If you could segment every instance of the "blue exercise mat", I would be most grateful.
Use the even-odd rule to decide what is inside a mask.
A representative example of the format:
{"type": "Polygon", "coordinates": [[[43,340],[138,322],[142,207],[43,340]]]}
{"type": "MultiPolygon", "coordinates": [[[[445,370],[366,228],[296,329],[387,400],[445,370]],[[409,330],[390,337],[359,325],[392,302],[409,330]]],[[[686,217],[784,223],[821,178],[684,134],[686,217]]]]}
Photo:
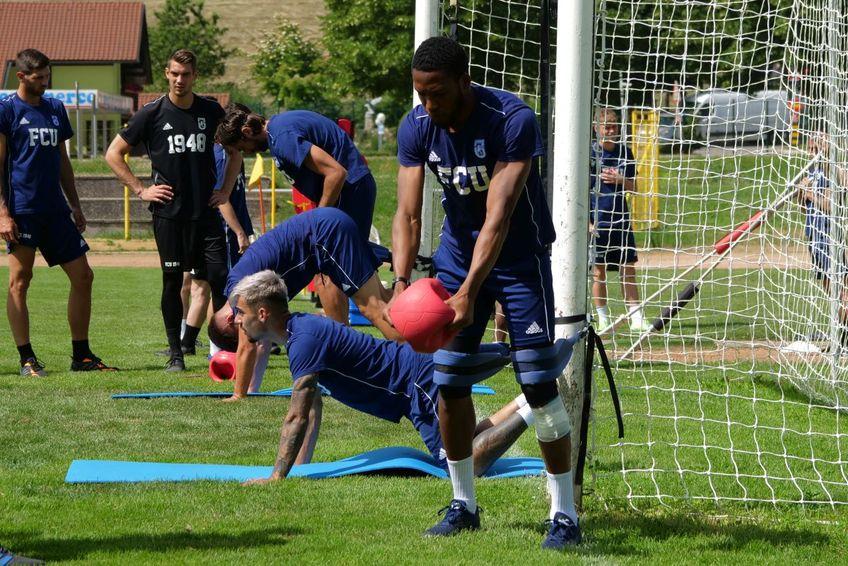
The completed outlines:
{"type": "MultiPolygon", "coordinates": [[[[245,481],[269,476],[273,468],[269,466],[255,466],[135,462],[98,460],[73,460],[64,479],[68,483],[108,483],[173,482],[206,480],[221,481],[245,481]]],[[[316,463],[294,466],[289,477],[303,477],[312,479],[331,478],[357,474],[381,473],[399,475],[426,475],[442,478],[448,478],[447,472],[438,466],[431,456],[419,450],[408,447],[389,447],[371,451],[334,462],[316,463]]],[[[541,458],[522,458],[502,458],[495,462],[485,475],[486,477],[503,478],[533,476],[539,475],[545,470],[541,458]]]]}
{"type": "MultiPolygon", "coordinates": [[[[111,399],[141,399],[164,398],[196,398],[200,397],[215,398],[227,398],[232,396],[232,392],[150,392],[146,393],[134,393],[112,394],[111,399]]],[[[291,397],[292,392],[292,388],[285,388],[277,391],[264,393],[248,393],[248,397],[291,397]]],[[[472,388],[472,393],[482,395],[494,395],[495,391],[490,387],[482,385],[474,385],[472,388]]],[[[326,389],[322,388],[322,394],[327,395],[331,394],[326,389]]]]}

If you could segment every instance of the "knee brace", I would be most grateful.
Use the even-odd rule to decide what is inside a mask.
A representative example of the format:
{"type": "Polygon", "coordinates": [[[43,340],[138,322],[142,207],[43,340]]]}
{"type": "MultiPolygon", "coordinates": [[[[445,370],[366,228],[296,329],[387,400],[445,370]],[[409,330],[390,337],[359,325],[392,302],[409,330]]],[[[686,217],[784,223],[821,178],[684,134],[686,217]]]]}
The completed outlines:
{"type": "Polygon", "coordinates": [[[554,344],[536,348],[513,351],[511,355],[518,384],[537,384],[556,380],[569,362],[573,352],[573,347],[579,338],[579,333],[567,339],[559,339],[554,344]]]}
{"type": "Polygon", "coordinates": [[[521,389],[524,394],[528,405],[532,408],[537,408],[544,407],[552,400],[558,397],[559,393],[556,381],[549,381],[544,383],[534,384],[521,384],[521,389]]]}
{"type": "Polygon", "coordinates": [[[433,377],[436,384],[440,386],[470,386],[495,374],[509,362],[508,349],[502,344],[485,344],[480,346],[479,351],[475,353],[466,353],[444,350],[438,350],[433,355],[433,360],[435,365],[433,377]]]}
{"type": "Polygon", "coordinates": [[[472,389],[471,385],[465,386],[461,386],[439,385],[438,389],[440,396],[446,399],[453,399],[469,397],[471,395],[472,389]]]}
{"type": "Polygon", "coordinates": [[[535,423],[537,439],[542,442],[553,442],[570,434],[571,429],[569,416],[559,395],[542,407],[531,407],[535,419],[535,423]]]}

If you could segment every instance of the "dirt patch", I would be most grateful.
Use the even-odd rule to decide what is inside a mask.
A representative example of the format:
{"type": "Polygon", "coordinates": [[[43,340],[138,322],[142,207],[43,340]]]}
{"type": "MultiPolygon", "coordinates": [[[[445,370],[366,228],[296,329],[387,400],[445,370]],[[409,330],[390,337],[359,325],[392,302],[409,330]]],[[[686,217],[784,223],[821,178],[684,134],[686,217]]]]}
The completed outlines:
{"type": "MultiPolygon", "coordinates": [[[[806,269],[810,267],[810,258],[807,250],[804,246],[794,245],[784,248],[777,248],[771,245],[753,244],[740,244],[719,264],[719,269],[806,269]]],[[[638,254],[639,260],[636,266],[641,269],[656,268],[675,268],[685,269],[701,261],[713,249],[687,248],[678,250],[659,249],[649,250],[640,250],[638,254]]],[[[704,268],[710,267],[712,259],[704,264],[704,268]]]]}
{"type": "MultiPolygon", "coordinates": [[[[721,341],[697,345],[668,345],[668,346],[644,344],[626,360],[637,364],[644,363],[677,363],[689,365],[702,365],[733,364],[743,362],[771,362],[788,364],[804,362],[813,364],[826,362],[831,356],[826,353],[805,353],[791,352],[783,350],[784,345],[762,341],[745,342],[737,341],[721,341]]],[[[629,349],[627,344],[616,344],[614,348],[608,350],[611,359],[622,361],[621,356],[629,349]]]]}

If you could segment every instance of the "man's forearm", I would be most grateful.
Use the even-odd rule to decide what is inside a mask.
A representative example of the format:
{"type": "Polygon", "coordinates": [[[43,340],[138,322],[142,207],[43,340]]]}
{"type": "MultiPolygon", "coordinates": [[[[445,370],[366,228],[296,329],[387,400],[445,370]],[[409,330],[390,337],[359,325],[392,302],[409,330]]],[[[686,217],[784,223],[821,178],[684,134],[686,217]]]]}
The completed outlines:
{"type": "Polygon", "coordinates": [[[225,221],[228,227],[236,234],[243,233],[243,228],[240,223],[232,205],[228,202],[219,206],[218,209],[225,221]]]}
{"type": "Polygon", "coordinates": [[[317,393],[317,381],[313,376],[300,378],[309,383],[296,383],[293,393],[289,411],[283,423],[277,457],[271,477],[278,479],[286,477],[290,471],[303,444],[308,426],[308,416],[314,401],[314,397],[317,393]]]}
{"type": "Polygon", "coordinates": [[[113,172],[122,184],[128,186],[138,197],[145,188],[143,182],[133,174],[128,165],[124,160],[122,155],[118,154],[107,153],[106,160],[113,172]]]}
{"type": "Polygon", "coordinates": [[[342,172],[337,174],[325,176],[324,179],[322,194],[318,204],[319,207],[335,206],[338,201],[346,179],[346,172],[342,172]]]}
{"type": "Polygon", "coordinates": [[[394,271],[397,277],[410,277],[414,265],[414,261],[420,247],[421,225],[420,219],[404,215],[399,212],[395,216],[392,228],[392,258],[394,271]]]}
{"type": "Polygon", "coordinates": [[[224,175],[224,179],[220,189],[229,196],[234,188],[237,178],[240,173],[243,162],[243,155],[238,151],[225,148],[227,155],[227,162],[224,175]]]}
{"type": "Polygon", "coordinates": [[[60,183],[63,191],[68,201],[72,208],[80,208],[80,203],[78,194],[75,185],[75,181],[72,166],[69,159],[66,155],[63,155],[60,161],[60,183]]]}
{"type": "Polygon", "coordinates": [[[239,340],[236,357],[236,376],[234,388],[234,396],[239,397],[246,397],[252,377],[257,355],[257,344],[249,341],[244,331],[239,329],[239,340]]]}

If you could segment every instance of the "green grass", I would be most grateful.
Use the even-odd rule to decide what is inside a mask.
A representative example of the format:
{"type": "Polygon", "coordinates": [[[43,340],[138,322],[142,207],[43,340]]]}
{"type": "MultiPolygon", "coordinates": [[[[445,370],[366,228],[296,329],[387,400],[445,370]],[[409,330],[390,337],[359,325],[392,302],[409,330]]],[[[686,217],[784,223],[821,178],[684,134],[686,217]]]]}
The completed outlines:
{"type": "MultiPolygon", "coordinates": [[[[249,488],[229,483],[213,483],[80,486],[62,483],[68,465],[74,458],[246,464],[271,464],[276,450],[279,424],[289,402],[281,399],[259,399],[230,405],[208,399],[112,401],[111,393],[148,390],[226,390],[207,379],[202,360],[190,360],[186,376],[167,376],[151,352],[165,345],[158,308],[159,270],[102,268],[96,272],[92,344],[98,354],[124,369],[118,374],[79,375],[66,372],[70,349],[64,311],[67,284],[60,270],[37,269],[30,297],[34,346],[52,373],[46,380],[17,379],[14,351],[6,338],[7,355],[0,357],[0,509],[0,542],[24,554],[73,563],[505,563],[558,562],[562,558],[536,550],[543,533],[538,524],[548,508],[542,479],[479,481],[479,497],[485,509],[484,531],[441,542],[419,537],[449,496],[449,483],[435,479],[363,477],[319,481],[290,479],[272,486],[249,488]]],[[[599,396],[590,474],[583,518],[586,542],[574,555],[582,562],[809,563],[835,562],[848,551],[848,509],[837,507],[664,500],[668,507],[649,499],[631,500],[641,511],[630,509],[626,494],[649,495],[658,487],[668,496],[711,492],[702,472],[739,469],[742,475],[764,469],[774,476],[816,477],[808,462],[768,455],[760,465],[746,453],[757,443],[765,451],[836,461],[836,442],[826,435],[838,430],[834,412],[808,408],[803,398],[771,375],[769,366],[743,366],[727,372],[621,366],[617,371],[626,417],[628,447],[616,448],[607,396],[599,396]],[[736,425],[668,419],[677,405],[679,415],[731,415],[736,425]],[[803,432],[809,427],[819,436],[780,434],[765,427],[785,422],[803,432]],[[728,392],[761,400],[756,405],[725,396],[728,392]],[[621,473],[623,459],[627,469],[654,467],[655,472],[621,473]],[[708,464],[702,435],[709,437],[708,464]],[[748,427],[755,418],[760,423],[756,433],[748,427]],[[795,403],[776,404],[770,401],[784,398],[795,403]]],[[[421,445],[409,422],[396,425],[367,417],[329,400],[315,460],[331,460],[384,445],[421,445]]],[[[475,399],[479,415],[489,413],[511,399],[518,388],[506,370],[488,381],[499,394],[475,399]]],[[[713,486],[725,493],[767,498],[771,492],[761,479],[712,476],[713,486]]],[[[270,390],[291,384],[283,356],[273,359],[264,388],[270,390]]],[[[509,453],[537,455],[534,436],[526,433],[509,453]]],[[[796,487],[776,480],[772,488],[780,495],[797,495],[796,487]]],[[[811,482],[799,484],[809,498],[822,497],[811,482]]],[[[834,478],[834,466],[819,462],[818,473],[834,478]]],[[[844,486],[831,489],[833,496],[848,501],[844,486]]]]}

